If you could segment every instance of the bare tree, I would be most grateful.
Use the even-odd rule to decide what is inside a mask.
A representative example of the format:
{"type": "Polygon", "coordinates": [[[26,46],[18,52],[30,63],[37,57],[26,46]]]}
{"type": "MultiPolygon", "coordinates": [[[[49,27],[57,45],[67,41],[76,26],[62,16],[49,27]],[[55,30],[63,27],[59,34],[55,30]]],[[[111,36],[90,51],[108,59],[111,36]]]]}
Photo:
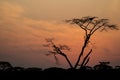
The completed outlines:
{"type": "Polygon", "coordinates": [[[53,42],[53,38],[48,38],[48,39],[46,39],[46,40],[48,44],[43,45],[44,47],[52,47],[53,48],[53,50],[47,52],[49,52],[48,54],[46,54],[48,56],[48,55],[51,55],[51,54],[54,55],[54,57],[57,63],[58,63],[58,59],[56,55],[58,54],[62,56],[66,59],[67,62],[67,61],[70,67],[73,68],[73,67],[69,59],[66,54],[63,52],[63,50],[66,50],[69,51],[71,49],[67,45],[57,45],[53,42]],[[51,53],[49,54],[49,53],[51,53]]]}
{"type": "Polygon", "coordinates": [[[110,24],[108,19],[99,19],[98,17],[86,16],[88,17],[83,17],[80,19],[77,18],[69,20],[66,20],[67,23],[74,24],[78,25],[80,28],[81,29],[85,32],[84,38],[84,42],[81,50],[77,59],[76,63],[75,63],[73,67],[72,65],[66,54],[62,52],[62,49],[67,50],[68,48],[68,46],[63,46],[63,45],[60,47],[56,46],[52,40],[53,39],[48,39],[47,42],[49,42],[49,45],[47,46],[52,45],[53,49],[52,53],[50,50],[50,53],[55,54],[53,55],[58,54],[59,54],[66,58],[66,59],[69,64],[71,68],[75,68],[76,69],[79,65],[81,69],[83,67],[88,63],[90,58],[90,54],[92,53],[92,49],[90,49],[88,53],[87,52],[86,56],[83,57],[84,52],[85,54],[85,50],[90,41],[91,38],[94,33],[95,35],[95,32],[99,30],[102,31],[106,31],[110,29],[113,30],[118,30],[118,26],[111,24],[110,24]],[[81,58],[82,56],[83,58],[83,59],[82,61],[81,58]],[[81,60],[81,63],[79,63],[80,61],[81,60]]]}

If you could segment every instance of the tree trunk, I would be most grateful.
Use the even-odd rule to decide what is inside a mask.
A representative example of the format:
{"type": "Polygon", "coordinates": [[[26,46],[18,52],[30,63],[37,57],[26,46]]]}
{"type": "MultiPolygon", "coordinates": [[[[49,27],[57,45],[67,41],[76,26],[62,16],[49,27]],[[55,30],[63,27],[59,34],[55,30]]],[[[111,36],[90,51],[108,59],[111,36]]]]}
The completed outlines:
{"type": "Polygon", "coordinates": [[[89,33],[88,35],[86,35],[85,41],[81,51],[77,61],[74,67],[76,69],[80,61],[81,57],[83,54],[88,42],[90,38],[90,37],[89,33]]]}

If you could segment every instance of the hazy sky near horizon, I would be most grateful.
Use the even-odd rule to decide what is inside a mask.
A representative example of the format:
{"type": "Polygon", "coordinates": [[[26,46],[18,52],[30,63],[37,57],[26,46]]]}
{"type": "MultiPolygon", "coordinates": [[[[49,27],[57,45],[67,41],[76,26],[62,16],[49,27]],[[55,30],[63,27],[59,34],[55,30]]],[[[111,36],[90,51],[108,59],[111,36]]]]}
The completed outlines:
{"type": "MultiPolygon", "coordinates": [[[[119,26],[120,26],[120,0],[0,0],[0,61],[8,61],[15,66],[32,67],[40,67],[44,68],[48,67],[57,66],[68,68],[68,65],[64,59],[64,58],[58,56],[60,60],[61,65],[57,65],[56,66],[55,61],[53,56],[46,57],[45,55],[49,49],[45,48],[42,46],[45,42],[44,38],[49,38],[54,37],[56,42],[56,43],[60,43],[69,45],[72,49],[68,54],[72,62],[73,63],[74,63],[77,57],[82,45],[83,32],[81,32],[78,27],[64,23],[63,20],[74,18],[80,18],[86,16],[96,16],[100,18],[106,18],[110,19],[110,22],[119,26]]],[[[119,37],[120,31],[110,31],[106,32],[97,32],[92,39],[91,39],[95,47],[93,53],[92,53],[89,65],[93,65],[98,63],[100,61],[110,61],[112,66],[113,65],[120,65],[120,35],[119,37]]]]}

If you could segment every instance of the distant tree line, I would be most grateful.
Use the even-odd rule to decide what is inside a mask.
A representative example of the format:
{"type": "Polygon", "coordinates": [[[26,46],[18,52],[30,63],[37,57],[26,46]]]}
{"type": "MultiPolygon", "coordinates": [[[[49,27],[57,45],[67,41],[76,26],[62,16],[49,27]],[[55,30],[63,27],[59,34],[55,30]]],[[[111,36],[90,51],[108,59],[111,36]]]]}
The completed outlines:
{"type": "Polygon", "coordinates": [[[45,80],[120,80],[120,75],[119,77],[120,71],[120,66],[115,66],[114,68],[108,64],[111,62],[98,62],[100,63],[94,66],[95,67],[85,66],[79,69],[70,68],[66,69],[62,68],[54,67],[47,68],[43,70],[42,68],[33,67],[29,68],[19,67],[13,67],[9,62],[1,61],[0,62],[0,79],[9,80],[23,80],[25,79],[42,80],[40,79],[45,80]]]}
{"type": "MultiPolygon", "coordinates": [[[[43,71],[51,69],[55,70],[53,69],[55,68],[56,69],[63,69],[61,68],[53,67],[53,68],[49,68],[42,70],[42,68],[34,67],[29,68],[19,67],[14,67],[8,62],[4,61],[0,61],[0,72],[6,72],[9,71],[14,72],[18,71],[16,72],[23,71],[35,71],[40,72],[38,71],[43,71]]],[[[80,69],[77,70],[90,70],[88,71],[93,70],[120,70],[120,66],[115,66],[114,68],[108,64],[110,64],[110,62],[98,62],[100,63],[92,67],[88,66],[85,66],[80,69]]],[[[70,67],[69,69],[71,69],[70,67]]],[[[64,68],[63,70],[65,70],[64,68]]],[[[67,69],[66,68],[66,70],[67,70],[67,69]]]]}

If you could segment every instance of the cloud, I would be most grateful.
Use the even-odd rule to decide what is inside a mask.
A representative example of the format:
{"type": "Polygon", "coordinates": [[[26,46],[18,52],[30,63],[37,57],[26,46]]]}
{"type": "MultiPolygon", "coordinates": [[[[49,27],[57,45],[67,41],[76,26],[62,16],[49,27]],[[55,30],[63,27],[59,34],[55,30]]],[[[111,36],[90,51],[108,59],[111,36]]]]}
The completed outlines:
{"type": "Polygon", "coordinates": [[[23,8],[20,6],[14,3],[2,2],[0,5],[1,5],[0,8],[1,13],[0,11],[0,17],[6,19],[13,18],[17,18],[21,17],[24,12],[23,8]]]}
{"type": "Polygon", "coordinates": [[[102,16],[103,15],[105,17],[107,17],[113,22],[119,25],[120,17],[119,18],[120,10],[120,0],[113,0],[109,1],[106,5],[105,11],[104,9],[102,16]]]}
{"type": "MultiPolygon", "coordinates": [[[[45,64],[49,64],[50,65],[49,61],[52,61],[50,57],[49,56],[49,60],[47,57],[45,58],[44,54],[47,53],[47,50],[43,48],[42,44],[46,43],[45,42],[44,39],[53,37],[55,38],[55,42],[59,44],[67,44],[72,48],[72,52],[70,53],[76,53],[74,54],[68,54],[71,56],[72,62],[78,54],[81,48],[81,45],[83,42],[82,38],[84,37],[83,32],[77,27],[72,28],[73,26],[66,24],[62,23],[64,22],[50,21],[38,20],[32,19],[28,17],[25,17],[24,14],[25,11],[23,7],[15,3],[2,2],[0,8],[0,59],[6,60],[11,59],[12,61],[16,61],[16,63],[21,61],[21,63],[25,61],[26,61],[26,64],[31,62],[32,60],[33,64],[40,64],[42,64],[48,66],[45,64]],[[36,62],[36,55],[37,57],[37,63],[36,62]],[[13,58],[14,56],[14,60],[12,60],[13,58]],[[23,57],[24,59],[24,60],[22,59],[23,57]],[[45,60],[40,60],[43,59],[45,60]]],[[[96,53],[101,52],[101,53],[105,51],[106,52],[108,52],[108,50],[114,50],[108,47],[115,42],[111,43],[110,38],[106,38],[109,36],[100,34],[95,37],[92,38],[95,39],[100,47],[101,48],[105,48],[105,50],[104,51],[100,50],[97,50],[96,53]],[[100,41],[104,39],[104,40],[103,43],[100,41]],[[109,49],[106,49],[107,46],[109,49]],[[103,44],[106,43],[106,45],[103,44]],[[98,37],[99,36],[101,37],[98,37]]],[[[96,56],[101,56],[101,54],[97,54],[96,56]]],[[[113,33],[109,33],[112,35],[113,35],[113,33]]],[[[65,62],[64,59],[63,62],[65,62]]],[[[102,55],[104,55],[103,53],[102,55]]],[[[116,37],[117,39],[117,36],[116,37]]],[[[117,53],[117,50],[116,51],[117,53]]],[[[52,65],[52,62],[51,63],[52,65]]]]}
{"type": "MultiPolygon", "coordinates": [[[[48,52],[47,51],[47,50],[42,47],[44,46],[41,46],[45,43],[44,39],[49,37],[53,37],[57,39],[56,42],[58,42],[64,39],[65,40],[61,42],[67,43],[68,42],[68,44],[72,42],[71,41],[73,41],[73,38],[71,37],[69,37],[69,35],[72,36],[79,33],[75,28],[72,29],[68,28],[69,25],[61,23],[59,23],[55,21],[51,21],[35,20],[28,17],[26,17],[23,15],[25,10],[24,9],[23,7],[17,4],[13,3],[3,2],[0,7],[0,43],[0,59],[5,60],[11,61],[15,63],[14,61],[16,61],[16,64],[20,63],[20,61],[22,62],[26,62],[26,64],[31,62],[31,58],[33,60],[31,64],[36,64],[40,64],[40,63],[43,65],[49,64],[49,66],[53,62],[49,63],[50,60],[51,62],[51,58],[48,58],[43,55],[48,52]],[[37,54],[40,58],[37,57],[37,60],[39,60],[41,61],[37,61],[37,63],[36,62],[36,57],[37,54]],[[44,61],[42,60],[43,58],[45,59],[44,61]],[[73,32],[70,31],[72,30],[73,32]],[[69,39],[70,41],[68,41],[69,39]],[[47,62],[45,62],[46,60],[47,62]],[[43,64],[41,63],[45,63],[43,64]]],[[[75,39],[78,39],[77,36],[74,36],[75,39]]]]}

